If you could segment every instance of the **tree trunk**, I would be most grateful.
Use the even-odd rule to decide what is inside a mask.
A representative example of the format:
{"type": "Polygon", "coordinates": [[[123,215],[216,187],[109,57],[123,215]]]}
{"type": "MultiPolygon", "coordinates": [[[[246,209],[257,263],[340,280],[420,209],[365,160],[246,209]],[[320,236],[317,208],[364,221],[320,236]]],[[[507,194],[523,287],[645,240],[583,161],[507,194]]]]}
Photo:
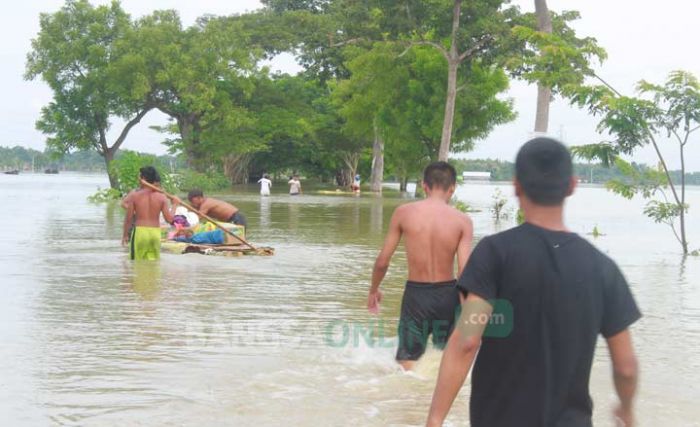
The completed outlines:
{"type": "Polygon", "coordinates": [[[345,186],[350,186],[354,180],[358,165],[360,157],[360,153],[346,153],[348,152],[342,154],[342,159],[345,165],[343,169],[344,180],[346,184],[345,186]]]}
{"type": "Polygon", "coordinates": [[[453,127],[455,109],[457,92],[457,74],[459,63],[450,61],[448,64],[448,75],[447,90],[443,125],[441,141],[438,156],[438,160],[443,161],[447,161],[449,156],[450,147],[453,127]]]}
{"type": "Polygon", "coordinates": [[[223,166],[225,175],[227,176],[232,184],[244,184],[248,182],[249,178],[249,168],[252,158],[252,154],[228,154],[223,160],[223,166]]]}
{"type": "Polygon", "coordinates": [[[111,164],[114,159],[115,152],[116,150],[113,151],[112,149],[106,148],[101,153],[105,162],[105,164],[109,180],[110,186],[113,189],[119,189],[119,182],[117,177],[115,173],[111,168],[111,164]]]}
{"type": "Polygon", "coordinates": [[[199,130],[198,117],[191,115],[184,115],[177,118],[177,122],[186,157],[187,166],[200,172],[202,172],[201,154],[199,151],[199,130]]]}
{"type": "Polygon", "coordinates": [[[381,193],[384,171],[384,143],[378,131],[376,124],[375,123],[374,130],[373,155],[371,176],[370,177],[370,187],[371,191],[381,193]]]}
{"type": "Polygon", "coordinates": [[[448,160],[450,148],[453,127],[457,90],[457,73],[461,59],[458,51],[457,40],[461,10],[462,0],[454,0],[453,16],[450,51],[447,54],[448,69],[447,88],[443,126],[440,146],[439,151],[438,160],[444,161],[448,160]]]}
{"type": "Polygon", "coordinates": [[[535,127],[534,132],[540,134],[545,134],[548,132],[550,103],[552,98],[552,92],[550,88],[542,85],[543,84],[538,84],[537,108],[536,113],[535,127]]]}
{"type": "Polygon", "coordinates": [[[685,167],[684,148],[684,144],[680,144],[680,149],[681,171],[681,196],[680,223],[681,243],[684,254],[688,254],[688,244],[686,236],[685,217],[685,201],[686,197],[685,180],[685,167]]]}
{"type": "Polygon", "coordinates": [[[408,177],[406,176],[400,178],[400,192],[405,192],[407,191],[408,177]]]}
{"type": "MultiPolygon", "coordinates": [[[[549,111],[552,98],[552,93],[551,88],[538,84],[537,111],[536,110],[535,133],[547,133],[549,124],[549,111]]],[[[535,7],[538,20],[538,27],[539,31],[552,34],[552,25],[551,16],[547,5],[546,0],[535,0],[535,7]]]]}

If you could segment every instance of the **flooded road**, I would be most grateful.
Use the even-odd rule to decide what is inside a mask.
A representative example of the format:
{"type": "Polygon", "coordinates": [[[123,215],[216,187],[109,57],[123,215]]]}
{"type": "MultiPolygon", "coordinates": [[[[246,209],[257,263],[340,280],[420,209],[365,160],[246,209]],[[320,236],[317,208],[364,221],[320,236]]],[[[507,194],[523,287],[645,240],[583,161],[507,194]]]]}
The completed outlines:
{"type": "MultiPolygon", "coordinates": [[[[165,254],[159,263],[131,263],[120,244],[122,212],[118,206],[89,204],[85,198],[107,182],[102,175],[67,174],[0,176],[0,196],[3,202],[0,242],[0,340],[0,421],[7,426],[73,425],[106,426],[202,426],[418,426],[424,423],[441,355],[433,350],[419,363],[416,373],[403,374],[394,363],[396,322],[406,270],[402,253],[395,257],[384,285],[385,302],[378,320],[366,314],[365,300],[372,265],[393,209],[408,200],[395,195],[379,198],[365,193],[361,197],[311,194],[292,198],[283,193],[284,184],[273,186],[273,197],[261,199],[253,187],[222,196],[239,206],[250,222],[250,241],[276,248],[276,256],[231,258],[165,254]]],[[[617,260],[629,281],[645,317],[633,329],[643,374],[637,413],[641,426],[700,426],[700,286],[700,257],[682,259],[670,229],[643,217],[641,200],[626,201],[599,188],[580,188],[568,207],[568,225],[617,260]],[[588,235],[596,225],[604,235],[596,239],[588,235]]],[[[513,192],[506,184],[465,184],[458,189],[459,197],[481,211],[473,214],[476,238],[513,226],[514,218],[495,224],[488,209],[495,190],[500,188],[507,197],[513,192]]],[[[591,377],[596,426],[612,426],[610,412],[615,400],[607,355],[601,341],[591,377]]],[[[700,188],[689,189],[691,248],[700,248],[700,188]]],[[[449,417],[450,426],[468,426],[468,390],[466,386],[449,417]]]]}

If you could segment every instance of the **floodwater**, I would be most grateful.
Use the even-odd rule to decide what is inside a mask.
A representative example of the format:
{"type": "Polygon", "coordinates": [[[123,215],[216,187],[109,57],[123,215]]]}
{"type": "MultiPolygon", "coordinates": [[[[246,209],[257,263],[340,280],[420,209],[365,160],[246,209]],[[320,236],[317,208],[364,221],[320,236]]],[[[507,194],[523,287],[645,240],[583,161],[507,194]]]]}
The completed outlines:
{"type": "MultiPolygon", "coordinates": [[[[86,197],[107,182],[102,175],[0,175],[0,197],[3,201],[0,240],[0,379],[0,425],[8,426],[76,425],[81,426],[418,426],[424,423],[439,363],[440,352],[430,351],[412,374],[401,373],[394,362],[396,320],[406,271],[403,254],[397,254],[384,285],[385,302],[378,320],[371,318],[364,308],[372,264],[394,207],[407,201],[396,195],[386,197],[309,194],[293,198],[284,194],[286,184],[273,185],[273,197],[261,199],[253,187],[223,196],[241,207],[250,222],[252,242],[276,247],[276,256],[231,258],[195,255],[164,255],[160,263],[131,263],[119,243],[123,212],[116,206],[88,204],[86,197]]],[[[599,188],[580,188],[568,207],[568,225],[584,236],[596,226],[605,236],[590,240],[620,263],[646,316],[632,329],[641,362],[642,375],[637,410],[640,426],[700,426],[700,257],[683,259],[670,230],[642,216],[642,200],[626,201],[599,188]]],[[[458,196],[482,211],[472,214],[477,238],[514,225],[513,218],[495,225],[488,210],[494,191],[501,189],[509,198],[512,192],[508,184],[472,184],[459,186],[458,196]]],[[[600,343],[591,380],[596,426],[612,425],[610,413],[616,400],[604,345],[600,343]]],[[[689,189],[691,247],[700,247],[700,188],[689,189]]],[[[457,398],[447,426],[468,426],[468,385],[457,398]]]]}

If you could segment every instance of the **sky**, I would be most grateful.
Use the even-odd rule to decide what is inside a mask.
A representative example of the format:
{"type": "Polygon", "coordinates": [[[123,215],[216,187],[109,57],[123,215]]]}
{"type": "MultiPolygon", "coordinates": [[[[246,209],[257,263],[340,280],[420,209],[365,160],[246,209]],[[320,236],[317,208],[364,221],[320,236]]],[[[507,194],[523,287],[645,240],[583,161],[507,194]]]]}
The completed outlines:
{"type": "MultiPolygon", "coordinates": [[[[633,94],[635,83],[641,79],[662,82],[671,70],[684,69],[700,77],[700,56],[695,53],[696,44],[700,37],[700,28],[695,21],[700,5],[686,0],[665,0],[662,8],[657,2],[632,0],[548,0],[549,6],[553,11],[578,10],[583,18],[574,25],[581,36],[595,36],[608,53],[608,59],[597,68],[599,74],[624,94],[633,94]]],[[[41,80],[28,82],[23,79],[26,55],[38,30],[38,17],[41,12],[51,12],[61,8],[63,0],[31,0],[22,2],[14,2],[6,7],[0,21],[0,146],[20,145],[43,150],[45,137],[34,126],[41,108],[51,100],[51,92],[41,80]]],[[[536,87],[515,80],[505,97],[512,98],[518,115],[516,121],[497,127],[486,139],[477,142],[474,150],[464,156],[470,158],[494,158],[513,160],[519,146],[531,136],[535,117],[536,87]]],[[[122,0],[122,7],[135,18],[159,9],[174,9],[179,11],[185,25],[191,25],[197,17],[206,14],[226,15],[254,10],[261,6],[257,0],[122,0]]],[[[583,111],[570,107],[565,101],[557,100],[552,104],[550,114],[550,133],[570,145],[598,142],[602,139],[596,132],[596,120],[583,111]]],[[[163,135],[150,129],[150,125],[161,125],[168,119],[160,113],[152,111],[130,134],[123,148],[164,154],[163,135]]],[[[687,166],[689,171],[700,171],[700,132],[688,143],[687,166]]],[[[300,70],[290,55],[273,60],[273,69],[293,73],[300,70]]],[[[678,168],[677,147],[665,140],[662,147],[671,168],[678,168]]],[[[650,164],[657,163],[653,150],[647,147],[635,155],[635,160],[650,164]]],[[[511,0],[525,11],[535,8],[533,0],[511,0]]],[[[93,4],[107,4],[106,0],[93,0],[93,4]]]]}

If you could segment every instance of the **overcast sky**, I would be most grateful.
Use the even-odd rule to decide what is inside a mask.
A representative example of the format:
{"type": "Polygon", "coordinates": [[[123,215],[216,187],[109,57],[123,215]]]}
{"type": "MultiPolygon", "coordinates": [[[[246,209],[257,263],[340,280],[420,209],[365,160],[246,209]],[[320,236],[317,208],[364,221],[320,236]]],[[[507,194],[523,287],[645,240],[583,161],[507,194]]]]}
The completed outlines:
{"type": "MultiPolygon", "coordinates": [[[[665,0],[661,7],[658,2],[633,0],[548,0],[551,10],[573,9],[581,12],[582,18],[576,25],[580,35],[594,36],[608,52],[609,58],[599,69],[600,74],[621,91],[631,93],[639,78],[661,82],[670,70],[684,69],[700,76],[700,57],[696,52],[697,42],[700,38],[700,27],[695,22],[700,6],[688,0],[665,0]]],[[[50,101],[51,93],[42,81],[23,81],[25,58],[30,48],[30,40],[37,34],[39,12],[56,11],[64,2],[57,0],[31,0],[7,5],[0,19],[0,89],[0,145],[21,145],[43,150],[44,136],[35,130],[34,125],[41,107],[50,101]]],[[[475,150],[467,155],[471,158],[489,157],[512,160],[520,144],[530,136],[534,124],[536,88],[514,81],[507,96],[514,98],[518,117],[514,122],[497,128],[486,140],[478,142],[475,150]]],[[[188,26],[199,16],[205,14],[225,15],[253,10],[261,6],[257,0],[122,0],[123,9],[137,17],[158,9],[177,9],[188,26]]],[[[596,142],[600,139],[595,132],[596,120],[558,100],[551,107],[550,132],[571,145],[596,142]]],[[[125,148],[157,153],[166,152],[162,145],[163,135],[150,130],[147,126],[165,123],[166,117],[154,111],[131,133],[125,144],[125,148]]],[[[690,144],[687,163],[689,170],[700,171],[700,132],[690,144]]],[[[290,57],[275,60],[275,65],[283,71],[294,72],[298,69],[290,57]]],[[[666,143],[665,148],[672,167],[678,166],[675,146],[666,143]]],[[[655,160],[652,149],[641,151],[635,159],[654,164],[655,160]]],[[[513,0],[525,10],[534,8],[532,0],[513,0]]],[[[92,3],[109,3],[103,0],[92,3]]]]}

